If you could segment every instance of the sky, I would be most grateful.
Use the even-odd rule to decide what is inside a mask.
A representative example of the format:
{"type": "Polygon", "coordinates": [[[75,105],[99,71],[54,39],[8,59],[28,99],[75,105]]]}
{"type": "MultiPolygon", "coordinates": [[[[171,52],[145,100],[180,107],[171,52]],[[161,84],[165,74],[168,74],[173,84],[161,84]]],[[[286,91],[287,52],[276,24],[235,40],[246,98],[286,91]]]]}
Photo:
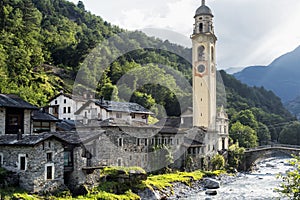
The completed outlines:
{"type": "MultiPolygon", "coordinates": [[[[268,65],[276,58],[284,54],[293,50],[300,45],[300,0],[206,0],[206,4],[210,7],[214,15],[214,21],[215,33],[218,38],[217,47],[217,64],[219,69],[236,68],[257,65],[268,65]]],[[[105,20],[113,24],[129,30],[143,30],[149,34],[156,35],[165,39],[188,46],[190,42],[189,38],[192,32],[194,20],[195,11],[201,4],[201,0],[115,0],[82,0],[86,9],[99,16],[105,20]],[[164,36],[160,35],[164,32],[164,36]]],[[[68,0],[77,3],[79,0],[68,0]]]]}

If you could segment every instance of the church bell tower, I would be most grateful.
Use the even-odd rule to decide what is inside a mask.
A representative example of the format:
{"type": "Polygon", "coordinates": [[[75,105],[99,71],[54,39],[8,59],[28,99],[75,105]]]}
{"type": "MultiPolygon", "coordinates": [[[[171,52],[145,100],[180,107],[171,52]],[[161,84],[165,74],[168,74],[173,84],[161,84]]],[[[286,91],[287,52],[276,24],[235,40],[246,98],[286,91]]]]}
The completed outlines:
{"type": "Polygon", "coordinates": [[[202,0],[202,4],[196,11],[195,17],[195,22],[193,30],[193,33],[191,37],[192,41],[192,51],[193,79],[193,127],[202,127],[206,128],[210,130],[215,128],[216,112],[216,54],[215,47],[217,39],[214,33],[213,20],[213,16],[212,12],[209,7],[205,5],[205,0],[202,0]]]}

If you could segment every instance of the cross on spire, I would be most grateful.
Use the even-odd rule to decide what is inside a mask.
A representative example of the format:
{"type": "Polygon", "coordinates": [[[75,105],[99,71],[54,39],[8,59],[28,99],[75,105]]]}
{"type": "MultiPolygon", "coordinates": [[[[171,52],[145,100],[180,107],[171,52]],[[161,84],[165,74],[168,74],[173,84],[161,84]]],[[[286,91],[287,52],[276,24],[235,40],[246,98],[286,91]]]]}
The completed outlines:
{"type": "Polygon", "coordinates": [[[205,0],[202,0],[202,6],[205,5],[205,0]]]}

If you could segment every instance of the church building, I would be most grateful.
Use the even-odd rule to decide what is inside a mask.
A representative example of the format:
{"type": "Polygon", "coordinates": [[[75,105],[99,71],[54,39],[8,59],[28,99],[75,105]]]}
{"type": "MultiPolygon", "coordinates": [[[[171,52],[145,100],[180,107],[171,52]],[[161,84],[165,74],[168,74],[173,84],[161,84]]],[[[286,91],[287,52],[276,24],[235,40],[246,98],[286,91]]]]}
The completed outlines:
{"type": "Polygon", "coordinates": [[[218,149],[216,150],[228,149],[228,142],[229,138],[228,129],[228,118],[222,106],[217,114],[217,96],[216,91],[217,81],[216,75],[217,71],[216,66],[216,44],[217,38],[214,32],[213,19],[213,15],[211,9],[205,5],[205,0],[202,0],[202,5],[197,9],[194,17],[195,21],[193,29],[193,33],[191,37],[192,43],[193,89],[193,127],[203,127],[208,130],[206,140],[209,146],[213,145],[214,141],[218,141],[218,149]]]}

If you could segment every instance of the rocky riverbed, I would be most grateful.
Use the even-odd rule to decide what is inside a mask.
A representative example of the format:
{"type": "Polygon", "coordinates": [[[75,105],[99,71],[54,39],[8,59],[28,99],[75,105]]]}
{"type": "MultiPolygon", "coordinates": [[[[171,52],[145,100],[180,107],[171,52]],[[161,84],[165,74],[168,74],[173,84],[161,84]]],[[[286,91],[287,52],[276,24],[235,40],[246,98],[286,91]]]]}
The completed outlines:
{"type": "Polygon", "coordinates": [[[213,179],[205,179],[197,181],[192,181],[191,185],[189,186],[183,183],[174,183],[172,189],[168,188],[162,191],[156,190],[152,191],[148,189],[138,194],[143,198],[141,199],[150,200],[164,199],[171,200],[179,199],[194,200],[236,200],[252,200],[257,199],[261,200],[266,199],[266,200],[275,199],[285,199],[279,193],[275,192],[275,188],[279,188],[281,180],[276,178],[277,174],[281,173],[284,174],[293,167],[287,164],[289,158],[270,158],[257,163],[257,170],[249,174],[243,173],[238,173],[232,176],[228,175],[222,175],[213,179]],[[205,180],[209,180],[211,186],[207,186],[205,180]],[[220,187],[215,187],[219,184],[220,187]]]}

